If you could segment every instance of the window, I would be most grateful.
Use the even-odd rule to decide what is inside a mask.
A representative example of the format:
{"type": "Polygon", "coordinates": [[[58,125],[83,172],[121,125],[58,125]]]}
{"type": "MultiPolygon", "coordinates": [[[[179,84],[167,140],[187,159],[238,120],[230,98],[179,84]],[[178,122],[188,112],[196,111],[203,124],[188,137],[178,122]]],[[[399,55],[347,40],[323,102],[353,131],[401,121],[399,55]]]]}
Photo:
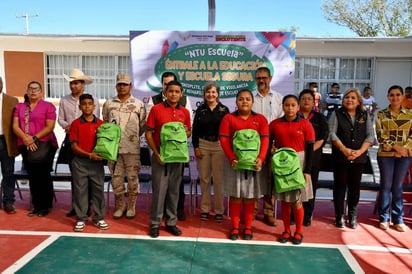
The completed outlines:
{"type": "Polygon", "coordinates": [[[317,82],[319,86],[318,90],[322,95],[326,95],[331,90],[331,84],[335,82],[340,84],[340,89],[342,93],[350,87],[355,87],[362,91],[365,86],[371,86],[372,80],[372,76],[373,58],[349,58],[329,57],[325,58],[321,57],[297,57],[295,64],[295,83],[296,93],[307,87],[309,82],[317,82]]]}
{"type": "Polygon", "coordinates": [[[60,98],[69,93],[69,87],[67,81],[64,79],[63,74],[68,75],[73,68],[78,68],[93,79],[93,83],[86,87],[86,92],[90,93],[101,99],[106,99],[112,97],[116,94],[115,87],[115,78],[118,73],[129,73],[129,64],[130,60],[129,56],[114,56],[76,55],[56,55],[50,54],[46,56],[47,97],[52,98],[60,98]]]}

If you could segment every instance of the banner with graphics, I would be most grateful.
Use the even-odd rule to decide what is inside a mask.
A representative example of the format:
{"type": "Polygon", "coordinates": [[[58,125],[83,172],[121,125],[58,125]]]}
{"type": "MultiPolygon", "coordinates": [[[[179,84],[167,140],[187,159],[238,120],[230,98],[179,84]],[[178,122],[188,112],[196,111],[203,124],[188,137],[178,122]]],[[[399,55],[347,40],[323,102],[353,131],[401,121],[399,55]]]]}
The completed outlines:
{"type": "Polygon", "coordinates": [[[240,89],[256,90],[256,83],[254,79],[254,72],[258,67],[265,66],[270,69],[273,77],[270,88],[284,95],[294,93],[295,43],[295,34],[288,32],[226,32],[204,31],[130,31],[130,40],[131,72],[133,79],[133,94],[147,104],[149,97],[161,92],[161,74],[166,71],[174,72],[184,87],[184,92],[189,98],[193,111],[202,102],[203,86],[209,81],[216,81],[221,90],[220,96],[222,103],[228,106],[231,111],[235,110],[235,96],[240,89]]]}

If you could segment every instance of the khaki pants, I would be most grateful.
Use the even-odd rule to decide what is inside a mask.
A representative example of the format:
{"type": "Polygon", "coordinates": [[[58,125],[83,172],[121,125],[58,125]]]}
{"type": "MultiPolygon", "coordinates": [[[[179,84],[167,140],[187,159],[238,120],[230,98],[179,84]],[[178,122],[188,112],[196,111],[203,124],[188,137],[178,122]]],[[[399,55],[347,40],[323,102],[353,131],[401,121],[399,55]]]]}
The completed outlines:
{"type": "Polygon", "coordinates": [[[201,190],[201,212],[209,213],[211,209],[211,175],[213,178],[214,202],[214,210],[216,214],[223,214],[224,210],[223,203],[223,193],[222,178],[223,168],[225,156],[220,144],[220,142],[212,142],[201,139],[199,141],[199,148],[203,156],[203,159],[197,159],[197,164],[200,182],[201,190]]]}

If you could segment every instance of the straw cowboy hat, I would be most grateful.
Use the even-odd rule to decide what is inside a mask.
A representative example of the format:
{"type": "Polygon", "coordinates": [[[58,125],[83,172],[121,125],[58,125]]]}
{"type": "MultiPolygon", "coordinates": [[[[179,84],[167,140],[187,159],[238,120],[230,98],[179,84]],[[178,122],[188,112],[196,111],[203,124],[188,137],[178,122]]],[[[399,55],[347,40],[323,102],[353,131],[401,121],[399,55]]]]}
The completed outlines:
{"type": "Polygon", "coordinates": [[[81,81],[81,80],[85,82],[85,84],[89,84],[93,82],[92,78],[88,76],[85,75],[81,70],[77,69],[72,69],[70,75],[63,74],[64,78],[68,81],[70,82],[78,80],[81,81]]]}

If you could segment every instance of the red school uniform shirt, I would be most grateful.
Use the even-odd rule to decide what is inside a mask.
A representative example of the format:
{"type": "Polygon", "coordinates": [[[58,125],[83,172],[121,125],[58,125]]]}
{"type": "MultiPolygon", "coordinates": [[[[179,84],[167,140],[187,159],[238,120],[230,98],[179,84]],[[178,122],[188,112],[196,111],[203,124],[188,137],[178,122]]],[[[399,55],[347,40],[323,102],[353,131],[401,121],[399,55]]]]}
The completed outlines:
{"type": "Polygon", "coordinates": [[[238,116],[238,112],[236,110],[235,112],[228,114],[224,116],[220,125],[219,132],[219,139],[223,150],[227,158],[231,161],[237,158],[233,150],[232,145],[233,137],[236,131],[244,129],[253,129],[257,131],[260,135],[261,142],[259,156],[257,157],[263,161],[265,160],[269,145],[269,131],[267,119],[263,115],[253,112],[246,120],[238,116]]]}
{"type": "Polygon", "coordinates": [[[80,148],[87,152],[91,153],[96,145],[96,137],[97,129],[100,125],[104,123],[102,119],[98,119],[95,115],[93,120],[89,122],[82,117],[84,116],[80,116],[80,117],[74,120],[70,126],[69,137],[70,142],[76,142],[80,148]]]}
{"type": "Polygon", "coordinates": [[[296,152],[300,152],[305,150],[306,143],[315,143],[315,133],[312,125],[309,121],[298,116],[295,120],[291,121],[286,120],[284,116],[273,121],[269,125],[270,134],[270,138],[274,143],[276,148],[284,147],[288,147],[293,148],[296,152]]]}
{"type": "Polygon", "coordinates": [[[168,104],[166,100],[163,103],[157,104],[152,107],[149,113],[146,124],[146,130],[153,130],[153,139],[156,145],[159,149],[160,145],[160,131],[163,124],[170,122],[181,122],[185,125],[188,130],[191,130],[191,126],[190,117],[189,111],[184,107],[178,104],[176,107],[173,107],[168,104]]]}

